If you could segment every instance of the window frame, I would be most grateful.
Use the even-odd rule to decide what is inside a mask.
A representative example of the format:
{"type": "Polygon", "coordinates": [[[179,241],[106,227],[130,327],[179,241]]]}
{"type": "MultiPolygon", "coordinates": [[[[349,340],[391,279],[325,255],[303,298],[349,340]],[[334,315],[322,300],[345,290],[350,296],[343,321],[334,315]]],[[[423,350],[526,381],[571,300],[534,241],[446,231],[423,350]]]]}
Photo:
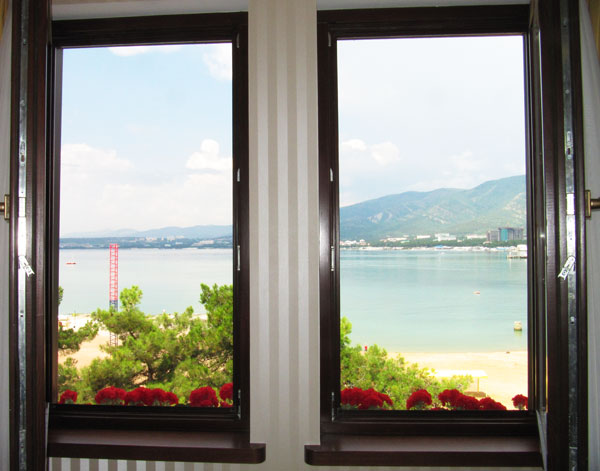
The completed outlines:
{"type": "MultiPolygon", "coordinates": [[[[561,158],[556,141],[562,140],[562,135],[547,132],[562,120],[562,108],[549,106],[550,96],[560,94],[559,77],[547,72],[560,69],[551,35],[556,32],[556,22],[550,19],[557,9],[555,4],[542,9],[537,3],[531,8],[523,5],[319,11],[318,15],[319,159],[320,251],[320,413],[321,445],[305,447],[306,460],[309,464],[380,465],[506,465],[541,465],[542,451],[538,429],[548,426],[548,434],[564,440],[567,433],[557,424],[545,423],[547,395],[566,392],[557,379],[567,371],[555,355],[566,352],[566,344],[553,337],[560,328],[552,320],[564,317],[563,307],[556,304],[560,287],[554,272],[560,258],[560,233],[553,228],[564,224],[564,217],[552,204],[562,184],[561,158]],[[528,249],[531,256],[528,265],[528,386],[530,403],[528,411],[439,411],[349,411],[339,409],[340,380],[339,253],[337,62],[335,43],[339,39],[462,36],[520,34],[524,39],[527,172],[528,249]],[[462,438],[478,436],[492,439],[492,446],[479,463],[470,452],[486,448],[475,441],[463,449],[447,442],[453,434],[462,438]],[[409,440],[416,436],[425,440],[427,454],[397,441],[400,436],[409,440]],[[536,34],[534,12],[540,15],[546,43],[536,34]],[[518,456],[521,445],[529,448],[530,454],[518,456]],[[516,440],[511,444],[500,442],[510,435],[516,440]],[[450,449],[462,450],[462,454],[450,453],[450,449]],[[540,91],[543,76],[545,89],[540,91]],[[507,454],[497,453],[503,447],[507,454]]],[[[565,413],[554,410],[555,420],[566,420],[565,413]]]]}
{"type": "MultiPolygon", "coordinates": [[[[30,343],[36,338],[33,357],[43,374],[32,399],[37,405],[46,407],[46,440],[39,440],[35,453],[39,456],[39,446],[47,445],[47,456],[122,459],[145,459],[242,463],[259,463],[265,460],[265,444],[254,444],[249,441],[250,416],[249,347],[249,233],[248,136],[248,13],[226,13],[77,20],[47,21],[51,35],[37,37],[38,42],[46,41],[46,53],[35,66],[46,71],[46,81],[40,80],[36,86],[46,88],[39,101],[30,104],[28,111],[46,122],[38,128],[45,131],[45,143],[38,141],[38,150],[33,157],[36,176],[27,183],[38,185],[31,189],[32,213],[39,217],[34,223],[32,242],[33,264],[37,277],[29,283],[33,294],[29,310],[36,323],[32,327],[30,343]],[[62,50],[66,48],[108,46],[215,43],[228,42],[232,44],[232,155],[233,227],[232,268],[234,292],[233,337],[234,344],[233,383],[240,395],[234,394],[234,407],[230,409],[205,409],[186,407],[142,407],[66,405],[57,404],[58,269],[60,157],[60,130],[62,71],[62,50]],[[241,254],[236,256],[238,246],[241,254]]],[[[28,416],[33,423],[43,420],[44,414],[28,416]]],[[[34,18],[42,22],[43,13],[36,9],[34,18]]]]}

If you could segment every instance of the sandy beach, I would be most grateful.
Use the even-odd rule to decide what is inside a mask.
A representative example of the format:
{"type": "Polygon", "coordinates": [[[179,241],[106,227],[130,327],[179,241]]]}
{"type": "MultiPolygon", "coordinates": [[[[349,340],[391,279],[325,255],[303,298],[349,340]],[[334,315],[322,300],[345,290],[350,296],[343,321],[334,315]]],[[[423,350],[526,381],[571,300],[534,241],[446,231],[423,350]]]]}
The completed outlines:
{"type": "MultiPolygon", "coordinates": [[[[400,354],[409,363],[417,363],[419,367],[432,369],[432,374],[440,376],[455,374],[469,374],[480,377],[477,385],[477,378],[469,387],[469,391],[479,391],[512,409],[512,398],[517,394],[527,395],[527,351],[521,351],[499,352],[465,353],[434,353],[422,352],[400,354]]],[[[94,358],[108,356],[98,348],[109,343],[110,335],[108,331],[101,331],[92,341],[82,343],[80,350],[72,355],[60,355],[59,362],[63,362],[69,356],[77,360],[77,367],[81,368],[89,365],[94,358]]],[[[75,315],[60,319],[67,328],[78,328],[84,325],[90,319],[90,315],[75,315]]],[[[390,353],[390,356],[395,356],[399,353],[390,353]]]]}
{"type": "MultiPolygon", "coordinates": [[[[527,395],[527,351],[512,351],[509,352],[457,353],[404,353],[400,355],[408,362],[417,364],[421,367],[425,367],[435,370],[434,374],[446,371],[463,371],[467,374],[472,371],[486,374],[479,378],[479,391],[500,402],[508,408],[513,409],[512,398],[518,394],[527,395]]],[[[477,391],[477,379],[469,387],[469,391],[477,391]]]]}

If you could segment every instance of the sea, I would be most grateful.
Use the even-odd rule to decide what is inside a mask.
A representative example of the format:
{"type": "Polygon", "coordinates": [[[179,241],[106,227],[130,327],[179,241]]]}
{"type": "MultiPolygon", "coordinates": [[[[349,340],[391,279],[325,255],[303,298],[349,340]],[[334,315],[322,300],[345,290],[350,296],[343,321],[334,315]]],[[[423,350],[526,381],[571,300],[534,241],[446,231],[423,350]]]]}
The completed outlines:
{"type": "MultiPolygon", "coordinates": [[[[527,260],[510,258],[502,251],[431,250],[341,250],[340,255],[340,312],[352,322],[352,341],[366,347],[376,344],[392,352],[478,352],[527,350],[527,260]],[[514,331],[515,320],[522,323],[523,331],[514,331]]],[[[198,313],[205,312],[199,301],[201,284],[230,284],[232,280],[232,251],[227,249],[193,249],[128,249],[119,251],[119,290],[136,284],[143,292],[140,309],[148,314],[183,312],[189,305],[198,313]]],[[[90,313],[99,308],[108,309],[109,285],[109,250],[60,250],[59,284],[64,288],[64,297],[59,309],[60,317],[75,313],[90,313]]]]}

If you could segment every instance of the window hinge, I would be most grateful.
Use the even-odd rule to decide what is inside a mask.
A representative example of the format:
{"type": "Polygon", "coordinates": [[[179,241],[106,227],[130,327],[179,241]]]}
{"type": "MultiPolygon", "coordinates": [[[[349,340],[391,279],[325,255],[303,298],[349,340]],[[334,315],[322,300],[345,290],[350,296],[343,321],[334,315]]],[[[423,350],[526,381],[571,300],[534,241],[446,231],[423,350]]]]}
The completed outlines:
{"type": "Polygon", "coordinates": [[[331,47],[332,45],[332,39],[331,34],[332,33],[328,32],[328,47],[331,47]]]}
{"type": "Polygon", "coordinates": [[[335,419],[335,411],[336,413],[335,406],[335,394],[332,390],[331,395],[331,420],[334,421],[335,419]]]}
{"type": "Polygon", "coordinates": [[[236,37],[236,48],[239,49],[240,47],[240,34],[238,33],[236,37]]]}
{"type": "Polygon", "coordinates": [[[240,421],[241,419],[241,389],[238,389],[237,394],[238,399],[237,410],[237,416],[240,421]]]}
{"type": "Polygon", "coordinates": [[[332,272],[335,271],[335,246],[332,245],[331,248],[331,264],[330,268],[332,272]]]}
{"type": "Polygon", "coordinates": [[[569,256],[566,261],[561,271],[558,276],[558,278],[562,278],[565,281],[569,274],[573,271],[575,264],[575,257],[573,256],[569,256]]]}
{"type": "Polygon", "coordinates": [[[237,271],[241,271],[241,249],[240,245],[237,245],[237,271]]]}
{"type": "Polygon", "coordinates": [[[330,167],[330,182],[333,182],[334,180],[333,168],[332,170],[330,167]]]}
{"type": "Polygon", "coordinates": [[[238,168],[236,174],[236,178],[237,182],[240,182],[241,180],[241,173],[240,168],[238,168]]]}
{"type": "Polygon", "coordinates": [[[19,268],[25,271],[25,272],[28,277],[35,274],[32,268],[24,255],[20,255],[18,258],[19,264],[19,268]]]}
{"type": "Polygon", "coordinates": [[[5,193],[3,202],[0,202],[0,213],[4,213],[4,220],[8,221],[10,218],[10,196],[6,194],[5,193]]]}

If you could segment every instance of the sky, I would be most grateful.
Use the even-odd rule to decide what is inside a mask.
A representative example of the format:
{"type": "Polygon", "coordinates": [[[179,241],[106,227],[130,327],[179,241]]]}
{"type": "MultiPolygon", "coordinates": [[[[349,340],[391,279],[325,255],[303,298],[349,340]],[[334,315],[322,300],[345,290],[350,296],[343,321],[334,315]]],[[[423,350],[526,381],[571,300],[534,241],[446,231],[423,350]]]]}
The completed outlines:
{"type": "MultiPolygon", "coordinates": [[[[176,225],[230,224],[232,219],[231,178],[232,135],[231,96],[231,44],[70,49],[64,51],[61,144],[61,235],[126,228],[141,230],[176,225]]],[[[340,156],[340,202],[343,206],[378,197],[412,190],[425,191],[441,187],[470,188],[488,180],[525,173],[523,42],[522,37],[495,37],[437,38],[338,41],[338,76],[340,156]]]]}
{"type": "Polygon", "coordinates": [[[444,187],[459,188],[472,188],[485,181],[525,173],[525,148],[523,40],[520,36],[433,38],[338,41],[339,138],[340,158],[340,205],[344,206],[381,196],[409,191],[426,191],[444,187]]]}
{"type": "Polygon", "coordinates": [[[231,44],[201,45],[71,49],[64,52],[61,145],[61,235],[98,230],[129,228],[141,230],[169,226],[188,226],[210,224],[232,224],[232,113],[231,44]]]}

